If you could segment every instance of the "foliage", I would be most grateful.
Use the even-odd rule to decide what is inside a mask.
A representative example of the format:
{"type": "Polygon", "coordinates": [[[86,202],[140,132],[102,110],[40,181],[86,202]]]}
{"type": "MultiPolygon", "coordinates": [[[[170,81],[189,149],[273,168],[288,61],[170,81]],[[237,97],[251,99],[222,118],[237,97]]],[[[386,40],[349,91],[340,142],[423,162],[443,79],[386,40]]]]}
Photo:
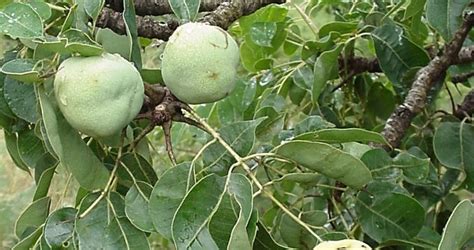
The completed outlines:
{"type": "MultiPolygon", "coordinates": [[[[446,81],[442,81],[429,92],[430,104],[414,120],[400,147],[393,150],[380,133],[387,119],[408,92],[418,69],[427,65],[437,49],[448,42],[462,23],[463,12],[469,11],[470,0],[376,1],[289,1],[285,4],[271,4],[239,19],[228,30],[240,45],[241,66],[235,90],[227,98],[215,103],[195,106],[185,114],[198,123],[201,129],[175,122],[171,132],[178,166],[167,159],[163,133],[158,128],[142,139],[148,121],[135,120],[122,132],[121,146],[111,147],[71,128],[58,108],[52,84],[59,64],[70,56],[94,56],[106,52],[117,53],[134,64],[145,81],[156,86],[162,83],[160,67],[164,42],[138,36],[133,0],[123,0],[123,35],[96,25],[104,7],[104,1],[14,0],[0,3],[0,48],[2,55],[0,74],[0,123],[9,155],[17,167],[31,176],[36,185],[33,197],[11,230],[17,240],[13,248],[57,249],[61,248],[106,249],[188,249],[311,249],[320,241],[356,239],[375,247],[395,247],[402,249],[455,249],[472,247],[474,235],[472,193],[474,189],[474,128],[471,117],[461,121],[450,113],[453,85],[461,96],[472,88],[472,80],[454,85],[448,81],[452,75],[472,71],[472,64],[450,67],[446,81]],[[351,73],[355,65],[348,62],[355,57],[377,61],[380,71],[351,73]],[[59,190],[65,194],[73,193],[70,200],[52,195],[59,190]]],[[[170,5],[175,14],[168,18],[182,22],[199,19],[200,0],[169,0],[170,5]]],[[[473,45],[473,31],[463,44],[473,45]]]]}

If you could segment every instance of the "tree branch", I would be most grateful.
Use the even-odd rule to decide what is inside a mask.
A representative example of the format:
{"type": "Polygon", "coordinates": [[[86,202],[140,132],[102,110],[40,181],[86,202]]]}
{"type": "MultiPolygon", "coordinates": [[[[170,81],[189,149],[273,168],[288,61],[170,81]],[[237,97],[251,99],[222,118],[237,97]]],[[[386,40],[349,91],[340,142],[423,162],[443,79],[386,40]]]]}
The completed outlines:
{"type": "Polygon", "coordinates": [[[470,45],[472,46],[463,47],[460,51],[458,55],[458,57],[455,62],[455,64],[465,64],[474,62],[474,45],[470,45]]]}
{"type": "Polygon", "coordinates": [[[468,94],[464,99],[461,105],[458,105],[458,106],[454,114],[457,117],[461,120],[467,117],[471,117],[474,113],[474,90],[471,90],[468,94]]]}
{"type": "MultiPolygon", "coordinates": [[[[237,1],[235,0],[231,2],[222,1],[214,11],[208,13],[196,21],[213,25],[226,29],[235,21],[242,16],[250,14],[267,5],[274,3],[283,3],[287,0],[260,0],[256,1],[250,0],[243,0],[237,1]]],[[[167,40],[179,25],[178,20],[169,20],[166,22],[159,22],[150,17],[145,17],[137,16],[136,20],[138,29],[138,35],[142,37],[151,38],[157,38],[163,40],[167,40]]],[[[126,34],[125,26],[122,14],[106,7],[102,11],[97,21],[97,26],[103,28],[107,27],[120,34],[126,34]]],[[[161,1],[148,1],[151,2],[163,2],[161,1]]]]}
{"type": "Polygon", "coordinates": [[[400,143],[411,123],[411,121],[426,105],[428,93],[434,83],[445,77],[446,71],[450,65],[456,63],[459,59],[459,53],[463,43],[474,23],[474,13],[467,14],[463,23],[450,42],[445,47],[443,55],[437,56],[426,66],[419,71],[415,80],[403,103],[398,107],[395,110],[387,121],[382,134],[393,148],[399,147],[400,143]]]}
{"type": "MultiPolygon", "coordinates": [[[[173,12],[168,0],[156,0],[152,1],[148,0],[135,0],[134,3],[136,15],[143,16],[150,15],[157,16],[167,14],[172,14],[173,12]]],[[[221,3],[225,2],[229,2],[231,0],[202,0],[200,5],[199,12],[205,12],[215,10],[221,3]]],[[[105,2],[106,6],[118,12],[123,12],[123,0],[106,0],[105,2]]]]}
{"type": "Polygon", "coordinates": [[[457,75],[451,77],[451,81],[454,83],[461,83],[467,81],[469,78],[474,77],[474,71],[469,71],[471,72],[464,73],[457,75]]]}

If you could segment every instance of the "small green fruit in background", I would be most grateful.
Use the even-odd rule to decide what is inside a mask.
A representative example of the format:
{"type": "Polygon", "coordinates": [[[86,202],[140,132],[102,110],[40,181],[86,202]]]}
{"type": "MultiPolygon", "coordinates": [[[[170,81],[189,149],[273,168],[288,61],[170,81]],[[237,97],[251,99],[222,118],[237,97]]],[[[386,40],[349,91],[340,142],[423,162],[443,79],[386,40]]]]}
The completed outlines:
{"type": "Polygon", "coordinates": [[[109,138],[116,135],[134,119],[142,107],[144,96],[144,85],[139,73],[135,67],[129,62],[116,54],[109,54],[105,53],[100,56],[86,57],[72,57],[67,59],[60,65],[54,81],[54,89],[59,108],[71,126],[82,132],[95,138],[109,138]]]}
{"type": "Polygon", "coordinates": [[[234,89],[239,61],[239,51],[238,46],[234,39],[224,30],[218,27],[199,23],[188,23],[179,27],[170,38],[163,53],[162,66],[162,73],[165,84],[178,99],[189,104],[194,104],[209,103],[217,101],[225,97],[234,89]]]}
{"type": "Polygon", "coordinates": [[[331,241],[326,241],[322,242],[316,246],[313,250],[337,250],[341,249],[350,250],[373,250],[370,246],[365,243],[361,241],[350,239],[345,239],[347,240],[331,241]]]}

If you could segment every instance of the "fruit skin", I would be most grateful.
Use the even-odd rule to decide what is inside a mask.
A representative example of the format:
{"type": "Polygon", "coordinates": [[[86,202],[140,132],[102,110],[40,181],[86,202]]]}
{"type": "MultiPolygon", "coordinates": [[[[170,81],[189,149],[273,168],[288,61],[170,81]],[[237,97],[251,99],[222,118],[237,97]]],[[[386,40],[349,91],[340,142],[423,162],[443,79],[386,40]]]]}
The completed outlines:
{"type": "Polygon", "coordinates": [[[67,59],[60,65],[54,81],[54,90],[58,105],[61,111],[71,126],[82,132],[95,138],[109,138],[120,133],[122,129],[134,119],[142,107],[144,96],[144,85],[139,73],[135,67],[129,62],[116,54],[109,54],[105,53],[100,56],[86,57],[72,57],[67,59]]]}
{"type": "Polygon", "coordinates": [[[345,239],[347,240],[331,241],[326,241],[322,242],[316,246],[313,250],[337,250],[341,249],[350,250],[373,250],[370,246],[365,243],[361,241],[350,239],[345,239]]]}
{"type": "Polygon", "coordinates": [[[225,97],[234,89],[239,61],[239,49],[237,44],[233,38],[225,31],[218,27],[199,23],[187,23],[179,27],[170,38],[163,52],[162,65],[162,73],[163,79],[166,85],[175,96],[182,101],[191,104],[211,103],[219,100],[225,97]]]}

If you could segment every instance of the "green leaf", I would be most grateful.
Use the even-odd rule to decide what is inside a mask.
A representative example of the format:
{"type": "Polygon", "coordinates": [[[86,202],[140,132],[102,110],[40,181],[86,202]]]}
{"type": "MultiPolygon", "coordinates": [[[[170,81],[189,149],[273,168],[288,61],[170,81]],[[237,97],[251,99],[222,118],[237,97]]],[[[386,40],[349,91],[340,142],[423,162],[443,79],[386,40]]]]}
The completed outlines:
{"type": "Polygon", "coordinates": [[[260,223],[257,223],[258,227],[257,233],[254,244],[253,249],[266,250],[282,250],[286,249],[286,248],[278,244],[273,238],[262,223],[258,222],[260,223]]]}
{"type": "Polygon", "coordinates": [[[78,53],[84,56],[95,56],[99,55],[103,53],[103,48],[96,42],[91,39],[87,34],[80,30],[76,29],[70,29],[60,34],[62,35],[60,36],[67,39],[67,42],[65,48],[72,53],[78,53]]]}
{"type": "Polygon", "coordinates": [[[393,162],[394,166],[402,169],[404,175],[406,180],[413,184],[423,183],[421,182],[426,179],[428,175],[430,166],[430,159],[426,158],[422,159],[410,153],[410,151],[406,152],[404,151],[399,154],[394,158],[393,162]]]}
{"type": "Polygon", "coordinates": [[[151,185],[145,182],[138,182],[130,188],[125,197],[125,212],[128,218],[133,225],[139,229],[146,232],[150,232],[154,231],[153,223],[149,211],[149,201],[150,195],[153,189],[151,185]]]}
{"type": "Polygon", "coordinates": [[[267,47],[272,47],[272,40],[274,37],[277,31],[277,24],[274,22],[256,22],[251,25],[250,36],[253,42],[258,45],[260,46],[267,47]]]}
{"type": "Polygon", "coordinates": [[[4,87],[4,97],[13,113],[17,116],[31,123],[36,123],[38,116],[36,109],[37,99],[35,95],[34,86],[29,84],[22,83],[13,79],[9,77],[6,77],[4,87]]]}
{"type": "Polygon", "coordinates": [[[312,87],[314,80],[314,76],[313,69],[308,65],[304,65],[304,66],[299,68],[293,73],[292,77],[294,84],[298,86],[300,88],[306,90],[310,90],[312,87]]]}
{"type": "Polygon", "coordinates": [[[37,187],[34,194],[33,201],[35,201],[44,197],[46,197],[49,191],[49,188],[56,169],[56,165],[43,171],[38,181],[37,186],[37,187]]]}
{"type": "Polygon", "coordinates": [[[426,8],[426,13],[427,19],[429,23],[446,41],[450,41],[453,37],[454,34],[461,25],[462,21],[463,13],[464,9],[473,1],[470,0],[428,0],[426,8]]]}
{"type": "Polygon", "coordinates": [[[29,174],[29,169],[28,167],[23,161],[20,156],[19,149],[18,151],[18,146],[17,135],[13,133],[9,133],[9,132],[5,130],[4,133],[4,137],[7,150],[11,158],[17,167],[24,171],[28,172],[29,174]]]}
{"type": "Polygon", "coordinates": [[[39,96],[42,116],[44,123],[47,137],[55,153],[60,158],[60,163],[66,167],[72,174],[82,187],[88,190],[93,190],[105,187],[109,177],[109,172],[103,164],[86,144],[76,130],[71,127],[59,111],[54,102],[54,96],[48,95],[43,86],[38,86],[37,91],[39,96]]]}
{"type": "MultiPolygon", "coordinates": [[[[222,137],[240,156],[247,156],[251,151],[255,142],[255,133],[257,125],[263,120],[259,119],[257,120],[237,122],[228,126],[222,128],[218,131],[222,137]]],[[[216,142],[212,144],[204,151],[203,156],[204,165],[213,172],[225,175],[228,169],[235,161],[235,160],[225,148],[220,143],[216,142]]]]}
{"type": "Polygon", "coordinates": [[[318,142],[300,141],[292,141],[283,144],[274,149],[275,153],[298,163],[305,167],[337,180],[353,188],[359,189],[373,179],[370,172],[363,162],[349,154],[342,151],[328,144],[318,142]]]}
{"type": "Polygon", "coordinates": [[[154,226],[157,232],[169,239],[173,238],[171,229],[173,217],[184,197],[188,188],[192,184],[188,183],[188,177],[190,169],[190,164],[186,163],[182,163],[173,168],[167,170],[160,178],[154,187],[149,200],[149,212],[154,226]]]}
{"type": "MultiPolygon", "coordinates": [[[[131,42],[129,38],[125,35],[120,35],[107,28],[103,29],[99,28],[96,33],[95,40],[100,44],[101,44],[105,51],[109,53],[118,53],[127,60],[131,60],[131,42]]],[[[143,80],[149,83],[155,83],[148,81],[150,80],[143,80]]]]}
{"type": "Polygon", "coordinates": [[[36,13],[40,16],[43,21],[45,21],[51,17],[52,13],[51,8],[44,2],[39,1],[41,0],[35,0],[37,1],[32,1],[28,3],[36,13]]]}
{"type": "Polygon", "coordinates": [[[44,227],[44,238],[48,245],[54,249],[57,248],[61,248],[65,245],[69,245],[73,244],[69,241],[72,239],[74,227],[74,223],[77,211],[75,208],[69,207],[65,207],[57,210],[52,213],[48,218],[44,227]]]}
{"type": "Polygon", "coordinates": [[[18,38],[38,38],[43,36],[43,23],[40,16],[38,14],[30,5],[19,3],[10,3],[4,10],[0,11],[0,33],[6,34],[15,39],[18,38]]]}
{"type": "Polygon", "coordinates": [[[32,202],[21,214],[18,218],[15,224],[15,234],[18,238],[22,239],[27,236],[31,232],[39,228],[45,221],[48,216],[51,200],[48,196],[32,202]]]}
{"type": "Polygon", "coordinates": [[[208,230],[207,225],[211,219],[212,215],[216,212],[223,195],[225,182],[224,178],[212,174],[205,177],[195,184],[186,195],[175,215],[172,225],[173,239],[178,250],[191,248],[216,249],[217,247],[211,237],[208,230]]]}
{"type": "Polygon", "coordinates": [[[314,247],[317,241],[309,232],[296,222],[286,213],[282,215],[279,227],[280,234],[284,242],[290,247],[300,249],[306,248],[310,248],[314,247]]]}
{"type": "Polygon", "coordinates": [[[449,168],[461,170],[466,172],[466,177],[465,184],[468,189],[472,191],[474,190],[474,128],[473,124],[461,123],[446,122],[441,124],[434,134],[433,143],[434,152],[440,163],[449,168]]]}
{"type": "Polygon", "coordinates": [[[16,250],[33,249],[36,244],[36,243],[41,236],[43,232],[43,226],[41,226],[36,229],[30,234],[26,237],[20,240],[17,244],[13,246],[12,250],[16,250]]]}
{"type": "Polygon", "coordinates": [[[414,199],[404,194],[396,193],[384,193],[380,196],[373,194],[369,195],[368,193],[362,192],[357,196],[356,210],[358,215],[358,219],[361,224],[363,231],[373,239],[378,242],[383,242],[388,240],[397,239],[407,240],[412,238],[418,234],[424,224],[425,216],[425,212],[422,206],[414,199]]]}
{"type": "MultiPolygon", "coordinates": [[[[82,217],[76,217],[75,224],[75,231],[77,235],[78,247],[82,249],[150,249],[145,233],[135,228],[125,216],[123,198],[118,194],[113,192],[106,198],[102,199],[92,208],[88,214],[82,217]]],[[[97,193],[90,194],[83,199],[80,206],[79,215],[85,212],[98,197],[97,193]]]]}
{"type": "Polygon", "coordinates": [[[330,34],[330,32],[337,32],[341,34],[355,33],[357,30],[358,23],[345,22],[341,22],[337,21],[335,22],[331,22],[324,25],[319,29],[319,37],[323,38],[324,37],[330,34]]]}
{"type": "Polygon", "coordinates": [[[196,18],[199,11],[201,0],[168,0],[173,11],[176,16],[180,19],[185,22],[194,21],[196,18]]]}
{"type": "Polygon", "coordinates": [[[25,164],[31,168],[34,168],[36,164],[39,160],[46,152],[43,146],[41,139],[36,136],[35,132],[32,128],[31,130],[26,130],[18,133],[18,152],[22,160],[25,164]]]}
{"type": "Polygon", "coordinates": [[[88,0],[84,2],[84,7],[85,11],[89,17],[90,17],[95,21],[99,15],[104,5],[105,1],[103,0],[88,0]]]}
{"type": "Polygon", "coordinates": [[[317,59],[313,69],[314,75],[314,81],[312,87],[312,100],[313,104],[317,105],[319,97],[322,92],[325,88],[328,81],[334,79],[338,77],[338,73],[339,67],[338,62],[338,58],[343,46],[340,45],[333,49],[323,52],[317,59]]]}
{"type": "Polygon", "coordinates": [[[126,30],[127,36],[129,40],[130,48],[129,56],[127,58],[134,63],[135,67],[139,70],[141,69],[142,65],[141,53],[141,49],[140,44],[138,38],[138,34],[136,21],[136,17],[134,5],[134,0],[123,0],[123,4],[124,8],[123,16],[126,30]]]}
{"type": "Polygon", "coordinates": [[[425,50],[411,41],[405,36],[403,34],[403,29],[393,24],[385,24],[372,32],[372,35],[378,60],[383,71],[390,80],[391,81],[396,84],[401,84],[404,74],[413,68],[427,65],[430,60],[428,55],[425,50]]]}
{"type": "Polygon", "coordinates": [[[216,212],[213,216],[209,224],[209,232],[219,248],[220,249],[237,249],[241,247],[248,250],[250,243],[246,228],[251,216],[253,207],[253,196],[252,186],[249,180],[244,175],[238,174],[232,174],[229,181],[229,185],[216,212]]]}
{"type": "Polygon", "coordinates": [[[135,153],[126,153],[122,158],[122,163],[123,163],[122,167],[117,170],[117,173],[120,178],[122,184],[124,184],[129,187],[135,184],[135,181],[142,181],[148,183],[149,185],[153,185],[157,182],[158,178],[155,171],[150,163],[144,158],[142,156],[135,153]]]}
{"type": "Polygon", "coordinates": [[[405,11],[403,19],[406,20],[417,15],[419,13],[424,11],[425,3],[426,5],[426,0],[412,0],[408,6],[407,7],[405,11]]]}
{"type": "Polygon", "coordinates": [[[334,128],[330,129],[323,129],[313,132],[306,133],[295,137],[295,140],[301,140],[316,141],[328,143],[334,143],[357,142],[367,143],[370,142],[374,142],[388,145],[388,143],[383,136],[379,133],[362,129],[356,128],[349,128],[343,129],[334,128]]]}
{"type": "Polygon", "coordinates": [[[443,231],[442,239],[438,248],[440,250],[462,249],[465,243],[474,237],[474,223],[472,223],[474,220],[474,206],[471,201],[466,199],[458,203],[453,212],[449,218],[447,223],[443,231]]]}
{"type": "Polygon", "coordinates": [[[36,82],[40,81],[40,72],[36,69],[37,65],[37,61],[30,59],[15,59],[6,63],[0,68],[0,72],[1,72],[16,80],[23,82],[36,82]]]}

